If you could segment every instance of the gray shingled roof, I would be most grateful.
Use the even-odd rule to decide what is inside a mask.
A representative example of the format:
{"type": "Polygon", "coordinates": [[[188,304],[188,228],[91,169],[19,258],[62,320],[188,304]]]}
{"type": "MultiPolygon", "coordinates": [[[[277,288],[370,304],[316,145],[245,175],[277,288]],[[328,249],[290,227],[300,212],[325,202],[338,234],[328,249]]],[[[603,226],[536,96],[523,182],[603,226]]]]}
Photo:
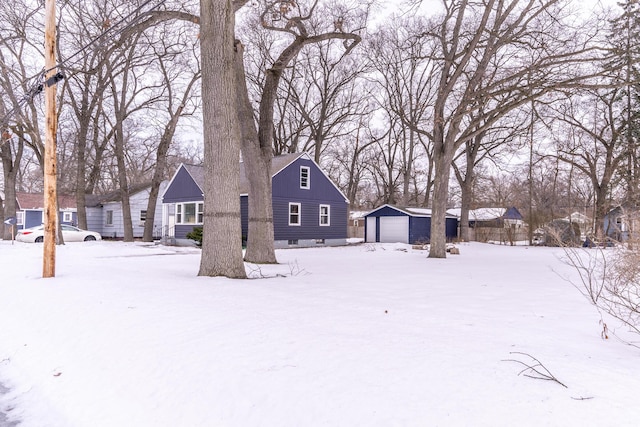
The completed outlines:
{"type": "MultiPolygon", "coordinates": [[[[282,170],[302,155],[302,153],[292,153],[273,157],[271,164],[271,175],[272,177],[282,170]]],[[[184,164],[184,166],[187,171],[192,177],[201,190],[204,192],[204,167],[200,165],[190,165],[184,164]]],[[[244,162],[240,162],[240,194],[248,194],[249,190],[249,183],[246,175],[244,162]]]]}

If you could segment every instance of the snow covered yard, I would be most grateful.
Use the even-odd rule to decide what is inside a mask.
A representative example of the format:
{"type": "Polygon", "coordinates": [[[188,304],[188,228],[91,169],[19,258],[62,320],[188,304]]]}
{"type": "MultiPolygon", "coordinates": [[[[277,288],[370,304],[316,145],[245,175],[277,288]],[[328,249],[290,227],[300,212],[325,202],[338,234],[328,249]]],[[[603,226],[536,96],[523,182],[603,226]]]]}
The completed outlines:
{"type": "Polygon", "coordinates": [[[117,242],[68,244],[58,248],[57,278],[41,279],[42,245],[0,242],[0,382],[9,390],[0,396],[0,411],[23,427],[340,426],[636,426],[640,417],[640,350],[615,339],[601,340],[598,314],[575,288],[560,277],[575,274],[559,260],[561,249],[498,246],[477,243],[460,245],[461,255],[435,261],[407,245],[382,244],[278,251],[279,266],[247,267],[253,276],[268,277],[245,281],[197,277],[199,250],[117,242]],[[515,351],[535,356],[566,388],[557,383],[518,375],[525,367],[507,358],[529,363],[528,357],[515,351]]]}

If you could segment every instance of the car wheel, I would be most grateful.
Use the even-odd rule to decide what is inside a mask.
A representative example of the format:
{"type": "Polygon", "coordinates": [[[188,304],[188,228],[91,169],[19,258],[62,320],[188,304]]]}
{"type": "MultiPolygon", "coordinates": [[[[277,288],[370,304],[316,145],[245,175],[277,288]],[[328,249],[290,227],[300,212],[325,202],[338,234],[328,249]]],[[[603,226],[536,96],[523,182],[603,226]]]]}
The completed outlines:
{"type": "Polygon", "coordinates": [[[93,236],[89,235],[90,236],[86,236],[84,240],[85,242],[90,241],[94,241],[97,239],[93,236]]]}
{"type": "Polygon", "coordinates": [[[35,243],[42,243],[43,241],[43,236],[40,236],[35,239],[35,243]]]}

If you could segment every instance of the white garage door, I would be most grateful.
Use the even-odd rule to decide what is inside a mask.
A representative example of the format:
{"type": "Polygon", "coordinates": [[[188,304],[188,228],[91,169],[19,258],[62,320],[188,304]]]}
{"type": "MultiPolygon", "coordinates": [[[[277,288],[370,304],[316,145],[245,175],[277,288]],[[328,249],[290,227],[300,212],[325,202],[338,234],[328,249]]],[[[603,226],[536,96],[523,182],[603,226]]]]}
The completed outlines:
{"type": "Polygon", "coordinates": [[[366,220],[366,234],[366,242],[372,242],[370,243],[376,242],[376,218],[374,217],[367,217],[366,220]]]}
{"type": "Polygon", "coordinates": [[[380,217],[380,242],[385,243],[394,243],[399,242],[404,243],[408,243],[409,216],[394,216],[392,217],[380,217]]]}

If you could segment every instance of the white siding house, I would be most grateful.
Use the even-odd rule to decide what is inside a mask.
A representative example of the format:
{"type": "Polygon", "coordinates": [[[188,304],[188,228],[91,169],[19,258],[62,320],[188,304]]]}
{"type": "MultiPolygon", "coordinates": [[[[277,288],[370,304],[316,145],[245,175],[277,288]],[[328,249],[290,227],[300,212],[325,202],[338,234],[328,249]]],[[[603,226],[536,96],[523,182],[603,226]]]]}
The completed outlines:
{"type": "MultiPolygon", "coordinates": [[[[118,195],[111,198],[103,199],[101,203],[101,228],[100,233],[105,238],[124,238],[124,229],[122,203],[118,195]]],[[[148,217],[147,207],[150,191],[150,186],[145,186],[144,188],[135,190],[130,194],[130,204],[134,238],[141,238],[143,235],[145,222],[148,217]]],[[[154,215],[154,227],[153,236],[158,238],[161,236],[162,220],[162,201],[159,196],[154,215]]],[[[165,181],[161,184],[159,194],[162,195],[169,181],[165,181]]]]}

